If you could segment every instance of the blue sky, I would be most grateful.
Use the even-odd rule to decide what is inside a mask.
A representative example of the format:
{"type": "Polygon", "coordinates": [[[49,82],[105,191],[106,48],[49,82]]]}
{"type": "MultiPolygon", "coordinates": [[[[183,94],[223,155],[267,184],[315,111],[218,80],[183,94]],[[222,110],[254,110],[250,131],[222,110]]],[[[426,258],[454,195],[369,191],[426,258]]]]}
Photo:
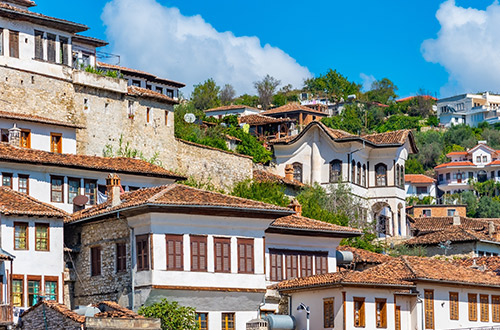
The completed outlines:
{"type": "MultiPolygon", "coordinates": [[[[428,62],[422,54],[422,43],[427,39],[436,39],[443,23],[438,21],[436,14],[443,1],[385,0],[381,1],[365,0],[341,1],[333,0],[283,1],[177,0],[156,0],[164,8],[179,8],[180,14],[170,11],[150,22],[147,17],[157,13],[160,9],[154,0],[134,0],[135,4],[125,6],[125,2],[133,0],[113,0],[113,5],[108,5],[107,13],[102,14],[107,1],[101,0],[86,1],[84,6],[77,2],[64,0],[37,0],[37,12],[86,24],[91,28],[84,34],[104,39],[111,43],[107,51],[121,54],[121,64],[151,71],[168,78],[188,83],[187,91],[194,84],[213,76],[219,84],[232,83],[240,93],[251,90],[251,83],[268,69],[284,82],[293,81],[296,87],[307,73],[317,75],[326,72],[329,68],[336,69],[353,81],[363,83],[362,76],[378,79],[388,77],[399,87],[399,96],[414,95],[421,88],[437,96],[468,90],[474,92],[486,88],[492,91],[500,90],[495,79],[488,84],[475,83],[457,68],[455,54],[448,54],[447,45],[455,43],[451,36],[433,49],[435,63],[428,62]],[[173,14],[180,23],[168,31],[178,31],[184,27],[197,26],[197,37],[192,40],[203,48],[192,48],[186,44],[176,45],[177,41],[165,36],[160,32],[172,28],[155,22],[168,21],[173,14]],[[237,37],[256,36],[263,47],[266,43],[275,48],[271,53],[252,55],[258,51],[250,46],[240,45],[237,37]],[[231,31],[236,39],[220,34],[210,37],[211,42],[205,43],[201,36],[209,24],[217,32],[231,31]],[[160,54],[165,57],[163,61],[156,62],[145,56],[143,52],[160,54]],[[199,14],[202,21],[199,25],[182,19],[199,14]],[[217,58],[217,47],[224,48],[227,55],[222,60],[217,58]],[[130,39],[149,38],[148,29],[152,33],[147,45],[130,39]],[[233,54],[243,48],[253,56],[247,58],[245,54],[233,54]],[[225,72],[224,61],[236,69],[225,72]],[[135,6],[142,3],[150,12],[143,8],[139,11],[135,6]],[[271,58],[267,67],[262,57],[271,58]],[[282,72],[275,68],[284,62],[282,72]],[[225,41],[233,45],[227,49],[224,45],[225,41]],[[127,36],[122,36],[121,29],[127,30],[127,36]],[[244,62],[255,62],[256,69],[252,70],[252,64],[244,62]],[[260,74],[248,74],[254,70],[260,74]],[[164,43],[163,48],[155,43],[164,43]],[[136,11],[140,19],[133,16],[136,11]],[[287,54],[281,54],[277,49],[287,54]]],[[[474,11],[466,9],[471,6],[483,12],[493,2],[480,0],[456,0],[448,9],[456,11],[463,6],[463,16],[474,11]]],[[[454,15],[443,12],[443,21],[454,15]]],[[[454,29],[450,34],[457,33],[454,29]]]]}

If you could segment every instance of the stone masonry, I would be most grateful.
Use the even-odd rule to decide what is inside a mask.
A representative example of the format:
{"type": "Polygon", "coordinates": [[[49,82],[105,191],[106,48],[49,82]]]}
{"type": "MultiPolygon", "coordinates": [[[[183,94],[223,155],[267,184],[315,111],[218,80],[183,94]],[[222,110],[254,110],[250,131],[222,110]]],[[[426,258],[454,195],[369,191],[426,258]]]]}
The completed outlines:
{"type": "Polygon", "coordinates": [[[35,309],[26,314],[26,316],[22,318],[22,326],[20,326],[21,329],[32,330],[47,330],[45,329],[56,330],[62,329],[69,330],[82,330],[82,324],[71,318],[62,314],[59,312],[49,307],[42,304],[35,309]]]}

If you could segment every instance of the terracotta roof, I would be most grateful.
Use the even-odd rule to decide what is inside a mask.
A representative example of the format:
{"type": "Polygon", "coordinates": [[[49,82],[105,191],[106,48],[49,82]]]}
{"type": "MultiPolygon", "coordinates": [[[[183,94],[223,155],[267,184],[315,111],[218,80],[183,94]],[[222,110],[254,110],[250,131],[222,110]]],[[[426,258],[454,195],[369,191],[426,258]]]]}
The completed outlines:
{"type": "Polygon", "coordinates": [[[275,115],[282,114],[290,112],[294,112],[298,111],[311,113],[324,116],[325,117],[329,116],[328,115],[327,113],[312,109],[306,106],[301,105],[298,103],[289,103],[280,107],[268,110],[261,113],[263,115],[275,115]]]}
{"type": "Polygon", "coordinates": [[[404,144],[408,137],[411,132],[410,130],[398,130],[396,131],[386,132],[382,133],[378,133],[366,135],[362,135],[361,137],[366,140],[371,142],[377,145],[383,145],[404,144]]]}
{"type": "Polygon", "coordinates": [[[282,217],[277,219],[272,222],[269,228],[270,230],[275,229],[282,229],[301,230],[319,232],[326,232],[343,235],[354,236],[359,236],[363,233],[361,230],[345,226],[342,226],[321,221],[293,214],[288,216],[282,217]]]}
{"type": "Polygon", "coordinates": [[[429,258],[422,257],[402,256],[363,271],[346,271],[313,276],[294,279],[281,282],[276,285],[277,290],[287,290],[302,289],[333,286],[338,284],[347,285],[373,285],[382,286],[386,285],[413,286],[416,282],[423,281],[430,281],[442,283],[447,282],[451,284],[461,285],[465,284],[472,285],[477,285],[489,287],[500,287],[500,277],[474,269],[453,264],[451,262],[429,258]]]}
{"type": "Polygon", "coordinates": [[[50,217],[66,218],[69,215],[64,211],[53,206],[39,201],[31,196],[15,191],[8,187],[0,186],[0,214],[9,215],[45,216],[50,217]]]}
{"type": "Polygon", "coordinates": [[[254,114],[252,115],[242,116],[240,119],[240,123],[246,123],[250,125],[260,125],[273,124],[277,124],[289,122],[293,121],[292,119],[286,118],[275,118],[258,114],[254,114]]]}
{"type": "Polygon", "coordinates": [[[71,123],[52,119],[35,115],[10,112],[4,111],[0,111],[0,118],[20,120],[24,121],[40,123],[54,125],[66,127],[77,128],[81,129],[86,127],[85,126],[71,123]]]}
{"type": "Polygon", "coordinates": [[[176,104],[180,103],[178,101],[163,94],[147,89],[135,86],[128,86],[128,95],[135,96],[151,98],[157,100],[171,104],[176,104]]]}
{"type": "Polygon", "coordinates": [[[304,184],[299,181],[293,179],[289,180],[284,177],[280,176],[264,170],[253,170],[253,180],[259,182],[273,182],[275,183],[288,185],[296,187],[301,187],[305,186],[304,184]]]}
{"type": "Polygon", "coordinates": [[[35,164],[36,165],[45,165],[84,169],[86,170],[107,171],[137,175],[142,175],[175,179],[181,180],[186,178],[178,175],[159,166],[151,164],[145,161],[137,159],[121,157],[111,158],[94,156],[67,154],[60,154],[34,149],[21,148],[12,146],[7,143],[0,143],[0,161],[35,164]]]}
{"type": "Polygon", "coordinates": [[[451,152],[445,155],[448,157],[453,156],[460,156],[460,155],[464,156],[468,154],[468,152],[466,151],[458,151],[454,152],[451,152]]]}
{"type": "MultiPolygon", "coordinates": [[[[416,231],[419,235],[432,232],[440,231],[453,226],[453,217],[415,217],[411,223],[410,221],[410,225],[413,231],[416,231]]],[[[474,218],[460,217],[461,224],[459,226],[464,229],[479,231],[477,230],[483,230],[488,228],[488,222],[493,220],[492,219],[478,218],[474,218]]]]}
{"type": "Polygon", "coordinates": [[[129,68],[121,66],[115,65],[110,64],[102,62],[98,62],[97,65],[98,67],[107,69],[111,69],[132,74],[136,74],[140,76],[144,76],[152,80],[157,81],[164,84],[171,85],[175,87],[179,87],[180,88],[185,87],[185,84],[183,83],[171,80],[158,77],[155,75],[147,72],[129,68]]]}
{"type": "Polygon", "coordinates": [[[259,109],[250,106],[244,105],[228,105],[226,106],[222,106],[205,110],[204,111],[205,113],[208,112],[222,111],[229,110],[248,109],[254,110],[260,112],[263,110],[259,109]]]}
{"type": "Polygon", "coordinates": [[[49,308],[50,308],[61,314],[66,317],[76,322],[84,324],[85,320],[85,316],[77,314],[76,312],[72,311],[66,306],[62,304],[57,303],[56,301],[46,300],[42,300],[21,314],[21,317],[26,317],[26,315],[37,308],[41,305],[43,304],[49,308]]]}
{"type": "Polygon", "coordinates": [[[413,184],[423,184],[423,183],[427,184],[431,184],[435,182],[436,181],[435,179],[425,175],[421,174],[405,174],[405,182],[409,182],[413,184]]]}
{"type": "Polygon", "coordinates": [[[493,161],[486,165],[500,165],[500,160],[495,160],[493,161]]]}
{"type": "Polygon", "coordinates": [[[459,226],[453,226],[437,231],[416,237],[410,239],[404,242],[407,245],[436,245],[446,241],[455,242],[465,242],[485,240],[486,241],[496,241],[495,239],[491,238],[483,232],[463,228],[459,226]]]}
{"type": "Polygon", "coordinates": [[[36,3],[34,1],[26,0],[9,0],[9,2],[17,4],[23,6],[27,7],[31,7],[36,6],[36,3]]]}
{"type": "Polygon", "coordinates": [[[136,313],[131,310],[124,307],[115,302],[111,301],[101,301],[93,306],[98,308],[103,312],[95,314],[95,317],[102,317],[119,318],[140,319],[144,319],[144,317],[136,313]]]}
{"type": "Polygon", "coordinates": [[[481,270],[486,272],[490,272],[496,275],[500,275],[500,256],[488,256],[490,257],[482,256],[484,257],[465,258],[452,260],[453,263],[460,266],[472,268],[481,270]]]}
{"type": "Polygon", "coordinates": [[[391,256],[373,252],[362,249],[352,247],[343,245],[345,246],[338,246],[337,249],[339,251],[348,251],[352,252],[354,257],[353,262],[357,263],[380,264],[389,261],[393,259],[391,256]]]}
{"type": "Polygon", "coordinates": [[[203,190],[184,185],[176,184],[171,184],[150,188],[146,188],[131,192],[127,192],[121,195],[121,203],[115,207],[111,207],[111,201],[110,201],[73,213],[69,222],[89,218],[100,215],[109,214],[122,209],[143,206],[174,207],[182,206],[191,208],[198,207],[225,210],[244,210],[259,213],[271,212],[279,216],[292,213],[290,209],[252,200],[227,195],[215,192],[203,190]]]}
{"type": "Polygon", "coordinates": [[[450,162],[441,164],[433,168],[437,169],[447,167],[465,166],[475,166],[472,162],[468,161],[458,161],[454,162],[450,162]]]}

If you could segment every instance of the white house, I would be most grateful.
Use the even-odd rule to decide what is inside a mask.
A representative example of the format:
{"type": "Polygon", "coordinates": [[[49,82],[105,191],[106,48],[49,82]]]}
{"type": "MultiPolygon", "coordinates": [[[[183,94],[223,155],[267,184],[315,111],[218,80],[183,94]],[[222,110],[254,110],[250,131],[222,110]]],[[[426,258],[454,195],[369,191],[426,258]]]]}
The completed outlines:
{"type": "Polygon", "coordinates": [[[209,117],[222,118],[231,115],[235,115],[239,117],[258,114],[262,112],[263,110],[252,107],[245,105],[230,105],[228,106],[223,106],[215,108],[205,110],[205,115],[209,117]]]}
{"type": "Polygon", "coordinates": [[[492,124],[500,122],[500,114],[498,111],[500,107],[500,95],[496,95],[486,92],[482,94],[462,94],[446,98],[440,99],[437,102],[438,117],[441,125],[448,127],[452,125],[463,124],[473,127],[477,127],[478,123],[485,122],[492,124]]]}
{"type": "Polygon", "coordinates": [[[406,256],[400,257],[363,271],[346,270],[341,272],[283,281],[276,286],[280,293],[289,297],[290,306],[289,310],[297,321],[297,329],[306,329],[306,311],[297,308],[303,303],[310,311],[310,329],[376,329],[383,328],[393,330],[455,329],[476,328],[499,325],[500,319],[500,278],[493,273],[484,272],[475,268],[455,265],[450,262],[427,258],[406,256]]]}
{"type": "Polygon", "coordinates": [[[313,121],[298,135],[275,140],[271,140],[277,165],[273,170],[279,175],[285,176],[287,171],[292,171],[295,180],[308,184],[317,183],[325,187],[341,182],[347,184],[353,195],[358,196],[364,205],[361,211],[369,221],[376,219],[378,231],[381,236],[405,236],[409,233],[405,215],[405,201],[406,195],[404,181],[404,166],[409,154],[417,152],[412,132],[407,130],[360,136],[350,134],[340,130],[331,129],[319,122],[313,121]]]}
{"type": "Polygon", "coordinates": [[[421,174],[405,174],[405,189],[407,197],[417,197],[421,198],[426,197],[432,197],[432,203],[435,203],[436,197],[436,180],[428,176],[421,174]]]}

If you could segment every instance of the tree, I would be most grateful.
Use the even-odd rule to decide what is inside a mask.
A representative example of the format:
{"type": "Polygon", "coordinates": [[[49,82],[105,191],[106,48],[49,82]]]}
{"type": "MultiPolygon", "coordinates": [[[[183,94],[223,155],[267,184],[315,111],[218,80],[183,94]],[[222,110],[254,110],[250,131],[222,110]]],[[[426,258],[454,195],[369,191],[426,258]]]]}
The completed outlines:
{"type": "Polygon", "coordinates": [[[371,90],[365,93],[366,98],[370,101],[386,104],[390,101],[393,101],[397,96],[396,92],[398,88],[392,81],[387,78],[383,78],[383,79],[376,81],[372,83],[371,90]]]}
{"type": "Polygon", "coordinates": [[[477,143],[478,139],[477,138],[475,129],[474,129],[464,124],[462,125],[456,125],[452,126],[445,132],[443,136],[443,140],[445,144],[445,147],[453,145],[458,144],[465,148],[470,148],[474,147],[477,143]]]}
{"type": "Polygon", "coordinates": [[[234,99],[233,104],[242,105],[246,105],[252,107],[257,107],[259,104],[259,97],[255,95],[244,94],[238,97],[239,98],[234,99]]]}
{"type": "Polygon", "coordinates": [[[163,299],[161,302],[153,304],[149,306],[143,306],[139,309],[138,314],[151,318],[160,318],[162,330],[194,330],[198,329],[195,317],[195,309],[191,307],[180,306],[176,301],[169,302],[167,299],[163,299]]]}
{"type": "Polygon", "coordinates": [[[443,153],[444,148],[443,135],[438,131],[430,130],[425,132],[417,132],[415,135],[416,142],[419,153],[415,156],[419,163],[423,165],[424,171],[435,167],[438,163],[443,153]]]}
{"type": "Polygon", "coordinates": [[[219,93],[219,98],[222,105],[230,105],[233,101],[235,97],[236,93],[232,85],[228,84],[225,84],[219,93]]]}
{"type": "Polygon", "coordinates": [[[196,109],[203,110],[214,108],[220,106],[220,102],[219,97],[220,88],[211,77],[202,84],[194,85],[194,89],[191,96],[191,101],[196,109]]]}
{"type": "Polygon", "coordinates": [[[293,89],[293,85],[289,84],[287,85],[282,87],[278,92],[278,93],[273,96],[272,103],[275,106],[282,106],[288,103],[293,102],[299,102],[298,91],[294,90],[293,89]]]}
{"type": "Polygon", "coordinates": [[[461,193],[461,203],[467,205],[466,210],[467,210],[467,214],[465,214],[469,217],[475,217],[478,206],[478,199],[474,192],[470,191],[466,191],[461,193]]]}
{"type": "Polygon", "coordinates": [[[362,115],[357,108],[356,104],[347,104],[339,116],[329,117],[324,118],[320,121],[327,126],[334,129],[340,129],[349,132],[353,134],[359,134],[363,128],[363,123],[361,117],[362,115]]]}
{"type": "Polygon", "coordinates": [[[405,129],[419,129],[420,127],[419,121],[421,117],[412,117],[404,115],[392,115],[380,125],[375,129],[379,132],[385,132],[398,130],[405,129]]]}
{"type": "Polygon", "coordinates": [[[231,127],[227,133],[241,140],[240,144],[237,147],[236,151],[241,154],[248,155],[253,157],[253,161],[257,163],[265,163],[269,162],[272,158],[272,153],[263,146],[252,134],[246,133],[241,129],[236,127],[231,127]]]}
{"type": "Polygon", "coordinates": [[[282,82],[269,75],[267,75],[260,81],[254,82],[254,87],[256,88],[259,98],[260,103],[264,109],[268,109],[271,104],[272,99],[276,91],[276,89],[282,82]]]}
{"type": "Polygon", "coordinates": [[[480,198],[476,212],[476,217],[481,218],[496,218],[500,217],[500,202],[497,200],[491,197],[487,196],[484,196],[480,198]]]}
{"type": "Polygon", "coordinates": [[[231,195],[244,198],[260,201],[284,207],[288,205],[290,202],[289,198],[284,194],[285,187],[276,183],[270,182],[258,182],[248,179],[237,183],[232,190],[231,195]]]}
{"type": "Polygon", "coordinates": [[[408,174],[421,174],[425,173],[425,171],[421,162],[420,162],[416,159],[412,157],[408,159],[405,164],[405,173],[408,174]]]}
{"type": "Polygon", "coordinates": [[[318,77],[308,79],[304,82],[306,90],[320,97],[328,97],[331,102],[339,102],[342,100],[347,100],[348,95],[354,94],[356,95],[360,93],[361,85],[351,82],[344,76],[335,70],[330,69],[327,73],[318,77]]]}

